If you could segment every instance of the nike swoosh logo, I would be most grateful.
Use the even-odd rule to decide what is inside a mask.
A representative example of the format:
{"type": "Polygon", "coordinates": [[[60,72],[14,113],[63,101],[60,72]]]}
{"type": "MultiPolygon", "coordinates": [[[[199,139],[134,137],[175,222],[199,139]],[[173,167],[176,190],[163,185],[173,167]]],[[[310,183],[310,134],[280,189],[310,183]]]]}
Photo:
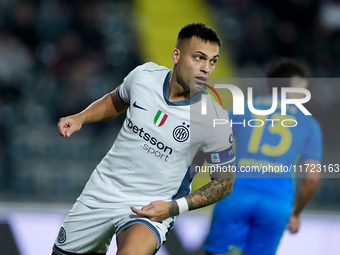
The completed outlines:
{"type": "Polygon", "coordinates": [[[137,102],[136,100],[133,104],[134,107],[147,111],[147,109],[143,108],[142,107],[137,105],[136,102],[137,102]]]}

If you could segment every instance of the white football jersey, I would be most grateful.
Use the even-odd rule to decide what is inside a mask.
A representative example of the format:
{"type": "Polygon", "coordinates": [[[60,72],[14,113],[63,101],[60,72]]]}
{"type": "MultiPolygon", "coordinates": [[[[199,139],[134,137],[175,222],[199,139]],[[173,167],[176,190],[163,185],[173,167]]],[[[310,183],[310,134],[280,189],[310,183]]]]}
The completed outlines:
{"type": "Polygon", "coordinates": [[[184,196],[190,192],[190,185],[193,175],[190,170],[194,157],[199,151],[203,152],[208,164],[233,164],[235,158],[232,146],[232,133],[230,125],[220,125],[214,129],[212,124],[214,119],[228,119],[228,113],[219,106],[214,104],[210,97],[207,104],[208,114],[202,118],[201,113],[200,92],[190,99],[172,103],[168,99],[168,85],[172,70],[150,62],[134,69],[124,80],[117,90],[117,97],[121,103],[129,106],[124,123],[112,147],[94,171],[80,196],[79,200],[88,206],[110,208],[144,205],[157,200],[171,201],[184,196]]]}

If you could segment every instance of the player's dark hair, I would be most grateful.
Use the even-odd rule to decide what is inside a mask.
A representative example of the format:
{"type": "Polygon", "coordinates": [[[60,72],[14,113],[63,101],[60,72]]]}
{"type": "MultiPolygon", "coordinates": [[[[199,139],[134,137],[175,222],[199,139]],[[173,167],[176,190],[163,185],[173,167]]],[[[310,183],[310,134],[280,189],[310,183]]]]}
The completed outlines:
{"type": "Polygon", "coordinates": [[[189,39],[194,36],[195,36],[201,39],[205,42],[211,42],[215,43],[219,46],[223,45],[222,44],[221,39],[220,39],[215,31],[204,24],[200,23],[192,23],[183,27],[180,31],[178,35],[177,42],[178,42],[185,39],[189,39]]]}
{"type": "Polygon", "coordinates": [[[289,58],[280,58],[271,64],[268,70],[267,74],[267,78],[287,78],[287,79],[268,79],[268,85],[271,91],[273,87],[277,87],[280,91],[282,87],[289,87],[290,85],[290,81],[292,80],[288,79],[289,78],[291,78],[295,76],[303,78],[307,78],[307,72],[305,68],[297,61],[293,59],[289,58]]]}

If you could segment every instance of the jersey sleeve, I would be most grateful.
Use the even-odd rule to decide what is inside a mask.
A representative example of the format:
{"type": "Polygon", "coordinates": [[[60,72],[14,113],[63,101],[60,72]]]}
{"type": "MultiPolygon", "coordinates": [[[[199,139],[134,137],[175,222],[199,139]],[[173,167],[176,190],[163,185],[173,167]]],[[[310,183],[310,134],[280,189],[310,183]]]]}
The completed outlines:
{"type": "Polygon", "coordinates": [[[302,156],[302,160],[304,161],[309,160],[316,160],[321,162],[322,160],[323,143],[322,138],[322,131],[320,126],[318,122],[313,118],[310,123],[311,133],[309,136],[308,140],[306,142],[305,147],[304,145],[305,150],[302,156]]]}
{"type": "MultiPolygon", "coordinates": [[[[229,116],[229,122],[233,123],[233,126],[237,127],[241,125],[241,126],[245,126],[245,115],[234,115],[233,110],[233,108],[229,108],[228,110],[229,116]]],[[[239,128],[233,128],[233,133],[236,138],[238,135],[239,128]]]]}
{"type": "Polygon", "coordinates": [[[235,156],[233,148],[233,146],[231,146],[227,149],[222,151],[216,152],[205,153],[205,158],[208,166],[219,166],[223,167],[234,166],[235,164],[235,156]]]}
{"type": "Polygon", "coordinates": [[[128,74],[124,79],[122,84],[118,86],[117,91],[117,99],[124,105],[129,106],[130,104],[131,93],[133,85],[134,84],[136,79],[139,75],[143,69],[143,65],[137,67],[128,74]]]}
{"type": "MultiPolygon", "coordinates": [[[[206,142],[204,148],[203,146],[203,151],[208,165],[213,166],[228,166],[234,165],[235,161],[235,155],[233,147],[233,135],[231,127],[229,122],[225,124],[216,125],[215,127],[210,127],[210,132],[206,132],[206,139],[205,137],[206,142]]],[[[217,114],[217,118],[227,120],[229,121],[228,111],[220,109],[217,114]]]]}

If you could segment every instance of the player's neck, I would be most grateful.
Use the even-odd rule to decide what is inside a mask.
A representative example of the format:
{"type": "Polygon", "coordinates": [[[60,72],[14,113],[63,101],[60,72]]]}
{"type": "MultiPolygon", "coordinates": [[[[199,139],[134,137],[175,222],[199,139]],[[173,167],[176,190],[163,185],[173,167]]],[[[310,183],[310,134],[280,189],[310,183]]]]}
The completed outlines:
{"type": "Polygon", "coordinates": [[[168,98],[170,102],[176,102],[191,98],[190,97],[190,88],[186,88],[180,84],[177,80],[176,75],[175,76],[173,72],[169,81],[168,88],[168,98]]]}

